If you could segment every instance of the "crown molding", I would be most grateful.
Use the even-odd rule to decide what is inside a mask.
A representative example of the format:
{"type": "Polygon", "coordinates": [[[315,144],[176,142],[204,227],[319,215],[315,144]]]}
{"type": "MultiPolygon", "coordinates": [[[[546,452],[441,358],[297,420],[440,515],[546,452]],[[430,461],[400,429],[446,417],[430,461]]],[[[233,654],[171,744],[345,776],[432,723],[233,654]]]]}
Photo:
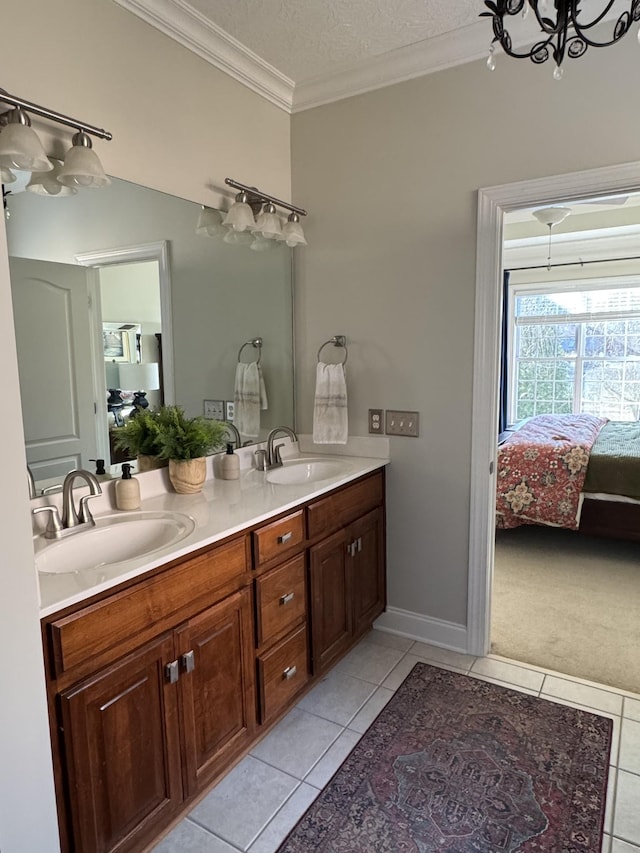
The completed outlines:
{"type": "Polygon", "coordinates": [[[114,0],[118,5],[134,14],[244,85],[285,111],[291,113],[294,87],[294,82],[258,56],[194,9],[184,0],[114,0]]]}
{"type": "Polygon", "coordinates": [[[487,22],[478,22],[471,25],[394,50],[361,63],[356,67],[297,84],[294,91],[292,112],[298,112],[356,95],[361,94],[486,57],[491,40],[491,31],[487,29],[487,22]]]}

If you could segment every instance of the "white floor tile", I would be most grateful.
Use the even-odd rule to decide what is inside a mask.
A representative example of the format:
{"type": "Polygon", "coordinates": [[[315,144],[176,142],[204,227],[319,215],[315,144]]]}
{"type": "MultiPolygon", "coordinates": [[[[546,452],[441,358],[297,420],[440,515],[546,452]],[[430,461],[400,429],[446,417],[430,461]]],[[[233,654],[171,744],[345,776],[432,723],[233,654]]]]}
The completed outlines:
{"type": "Polygon", "coordinates": [[[348,724],[348,728],[359,733],[364,733],[373,722],[380,712],[394,695],[394,691],[379,687],[359,712],[348,724]]]}
{"type": "Polygon", "coordinates": [[[640,776],[619,769],[617,776],[617,783],[613,827],[613,833],[615,837],[633,844],[640,845],[640,776]]]}
{"type": "Polygon", "coordinates": [[[407,638],[384,631],[374,629],[365,636],[366,640],[403,651],[407,651],[413,646],[415,641],[407,638]]]}
{"type": "Polygon", "coordinates": [[[299,784],[298,780],[248,755],[226,775],[221,781],[190,813],[189,819],[244,851],[260,833],[299,784]]]}
{"type": "Polygon", "coordinates": [[[420,662],[452,671],[457,671],[464,675],[464,671],[448,665],[441,664],[437,664],[432,661],[428,661],[422,657],[414,655],[410,652],[404,656],[389,674],[382,683],[383,687],[394,691],[398,688],[408,675],[416,663],[420,662]]]}
{"type": "MultiPolygon", "coordinates": [[[[631,720],[627,718],[622,720],[622,725],[618,766],[623,769],[636,774],[640,774],[640,721],[631,720]]],[[[640,801],[637,808],[640,810],[640,801]]]]}
{"type": "Polygon", "coordinates": [[[183,853],[236,853],[237,848],[233,847],[192,822],[187,818],[175,827],[158,845],[153,848],[153,853],[175,853],[179,851],[183,853]]]}
{"type": "Polygon", "coordinates": [[[640,700],[632,699],[628,697],[624,697],[623,716],[640,722],[640,700]]]}
{"type": "Polygon", "coordinates": [[[520,687],[539,692],[545,677],[542,673],[513,664],[490,658],[478,658],[472,666],[469,675],[477,674],[487,676],[509,686],[520,687]]]}
{"type": "Polygon", "coordinates": [[[402,650],[391,648],[370,641],[365,638],[358,645],[336,664],[335,670],[342,672],[372,683],[378,685],[382,682],[405,654],[402,650]]]}
{"type": "Polygon", "coordinates": [[[303,782],[282,807],[249,849],[248,853],[275,853],[283,840],[295,825],[321,791],[303,782]]]}
{"type": "Polygon", "coordinates": [[[343,727],[295,707],[274,728],[270,733],[251,750],[251,755],[296,778],[301,781],[341,733],[343,727]]]}
{"type": "Polygon", "coordinates": [[[601,853],[611,853],[611,837],[604,833],[601,848],[601,853]]]}
{"type": "Polygon", "coordinates": [[[359,733],[346,729],[343,732],[305,778],[305,782],[321,790],[329,781],[361,737],[359,733]]]}
{"type": "Polygon", "coordinates": [[[375,691],[375,685],[342,672],[333,670],[324,678],[304,697],[298,703],[297,707],[338,724],[344,726],[353,718],[375,691]]]}
{"type": "Polygon", "coordinates": [[[470,672],[469,676],[480,681],[491,683],[501,687],[528,695],[538,697],[539,693],[538,689],[532,689],[515,684],[502,681],[498,679],[473,672],[470,672]]]}
{"type": "Polygon", "coordinates": [[[604,832],[610,834],[613,832],[613,819],[615,802],[617,769],[614,767],[610,767],[609,770],[608,780],[606,796],[606,804],[604,822],[604,832]]]}
{"type": "Polygon", "coordinates": [[[619,716],[622,712],[622,695],[603,689],[596,688],[574,681],[570,681],[553,676],[545,676],[544,682],[541,693],[542,696],[550,696],[565,699],[590,708],[619,716]]]}
{"type": "Polygon", "coordinates": [[[610,853],[640,853],[640,847],[626,842],[620,839],[614,838],[612,840],[612,844],[610,853]]]}
{"type": "Polygon", "coordinates": [[[425,660],[441,666],[453,667],[457,670],[468,672],[476,660],[476,657],[458,652],[434,646],[420,642],[416,642],[410,650],[411,654],[419,656],[425,660]]]}

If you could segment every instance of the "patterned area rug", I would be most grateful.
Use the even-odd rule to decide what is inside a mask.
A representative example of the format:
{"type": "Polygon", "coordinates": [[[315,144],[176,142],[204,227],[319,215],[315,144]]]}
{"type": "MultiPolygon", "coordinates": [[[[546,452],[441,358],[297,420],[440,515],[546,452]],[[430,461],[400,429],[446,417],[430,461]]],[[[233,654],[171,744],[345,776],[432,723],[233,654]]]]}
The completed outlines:
{"type": "Polygon", "coordinates": [[[279,849],[279,853],[401,853],[430,853],[435,850],[450,853],[600,853],[612,728],[611,720],[419,662],[279,849]]]}

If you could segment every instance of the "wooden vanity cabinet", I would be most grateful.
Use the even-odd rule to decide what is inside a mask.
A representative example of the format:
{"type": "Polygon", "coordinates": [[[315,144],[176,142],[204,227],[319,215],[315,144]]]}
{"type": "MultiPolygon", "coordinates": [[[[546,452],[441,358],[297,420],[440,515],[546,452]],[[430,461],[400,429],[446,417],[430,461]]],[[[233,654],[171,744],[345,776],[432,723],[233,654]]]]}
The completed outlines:
{"type": "Polygon", "coordinates": [[[384,468],[187,558],[171,562],[148,575],[43,619],[42,626],[63,853],[140,853],[155,841],[162,830],[189,808],[192,801],[248,750],[258,734],[280,718],[309,684],[346,652],[384,609],[385,600],[384,475],[384,468]]]}
{"type": "Polygon", "coordinates": [[[310,581],[312,670],[314,677],[324,671],[351,646],[360,635],[370,628],[374,620],[384,609],[386,599],[384,513],[384,472],[380,471],[310,505],[308,509],[309,535],[316,538],[330,534],[310,547],[309,564],[310,581]],[[350,523],[340,527],[340,522],[350,519],[350,523]]]}
{"type": "Polygon", "coordinates": [[[50,687],[59,728],[58,776],[64,780],[66,809],[66,850],[86,853],[141,851],[184,807],[185,801],[202,790],[248,747],[255,736],[255,695],[253,610],[246,536],[168,569],[153,578],[45,624],[45,647],[50,646],[49,666],[59,670],[50,687]],[[120,610],[127,614],[134,632],[119,636],[105,629],[105,617],[115,617],[120,610]],[[148,628],[136,636],[137,613],[148,628]],[[140,636],[155,631],[156,637],[140,645],[140,636]],[[82,661],[75,647],[81,642],[86,644],[82,661]],[[210,575],[208,595],[204,593],[206,574],[210,575]]]}

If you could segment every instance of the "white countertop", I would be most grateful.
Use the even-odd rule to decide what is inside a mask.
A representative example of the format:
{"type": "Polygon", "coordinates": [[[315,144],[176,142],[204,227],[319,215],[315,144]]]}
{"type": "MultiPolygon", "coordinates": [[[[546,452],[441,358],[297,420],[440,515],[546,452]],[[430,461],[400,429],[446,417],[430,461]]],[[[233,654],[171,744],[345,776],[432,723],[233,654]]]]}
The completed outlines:
{"type": "MultiPolygon", "coordinates": [[[[340,462],[340,473],[336,476],[313,483],[301,485],[277,485],[267,482],[265,473],[245,468],[239,480],[226,481],[210,476],[200,493],[193,495],[180,495],[168,490],[146,498],[144,488],[141,511],[171,511],[190,516],[195,522],[195,529],[187,537],[176,543],[134,559],[71,573],[47,574],[38,573],[41,605],[40,616],[44,617],[160,566],[273,517],[300,504],[313,499],[388,464],[388,459],[341,455],[337,456],[325,455],[324,459],[334,459],[340,462]]],[[[113,514],[114,510],[107,508],[106,512],[93,511],[96,519],[105,514],[113,514]]]]}

